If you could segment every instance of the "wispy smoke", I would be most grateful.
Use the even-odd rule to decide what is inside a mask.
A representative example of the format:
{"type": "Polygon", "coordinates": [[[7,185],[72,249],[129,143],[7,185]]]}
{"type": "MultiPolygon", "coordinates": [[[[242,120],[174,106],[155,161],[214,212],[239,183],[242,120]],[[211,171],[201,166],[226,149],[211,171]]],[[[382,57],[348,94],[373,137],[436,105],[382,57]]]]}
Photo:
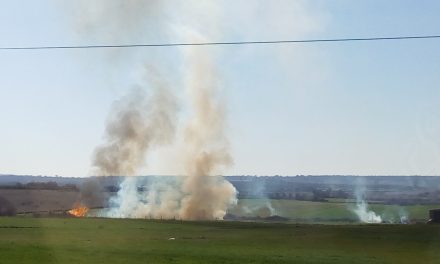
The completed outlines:
{"type": "Polygon", "coordinates": [[[394,206],[390,208],[387,208],[381,216],[384,223],[397,224],[407,224],[411,223],[411,222],[408,211],[404,207],[397,205],[394,206]]]}
{"type": "Polygon", "coordinates": [[[246,215],[252,216],[267,217],[276,215],[280,213],[273,207],[271,199],[267,196],[266,187],[266,181],[259,180],[257,179],[250,182],[250,187],[249,194],[253,197],[258,197],[257,203],[249,203],[245,200],[241,202],[240,207],[246,215]]]}
{"type": "Polygon", "coordinates": [[[77,0],[65,4],[70,12],[74,14],[73,19],[75,29],[79,34],[81,38],[87,35],[87,39],[97,41],[109,41],[113,42],[130,41],[138,41],[152,36],[153,29],[156,29],[155,36],[160,26],[164,26],[164,6],[166,1],[160,0],[96,0],[92,1],[86,0],[77,0]]]}
{"type": "Polygon", "coordinates": [[[241,205],[240,209],[248,216],[265,217],[273,216],[277,215],[277,211],[276,210],[272,205],[272,204],[269,199],[263,198],[261,201],[259,198],[258,203],[254,204],[247,204],[241,205]]]}
{"type": "Polygon", "coordinates": [[[353,209],[353,211],[358,217],[361,222],[366,223],[382,223],[382,218],[373,211],[368,209],[368,203],[364,200],[357,200],[356,203],[356,208],[353,209]]]}
{"type": "Polygon", "coordinates": [[[353,213],[355,213],[357,216],[360,222],[365,223],[382,223],[382,216],[378,215],[373,211],[369,209],[369,206],[367,202],[365,197],[366,195],[365,183],[364,181],[360,179],[357,184],[356,187],[355,191],[356,201],[356,207],[351,209],[353,213]]]}
{"type": "Polygon", "coordinates": [[[408,212],[403,207],[399,207],[398,213],[400,222],[400,224],[409,224],[411,222],[410,219],[408,212]]]}

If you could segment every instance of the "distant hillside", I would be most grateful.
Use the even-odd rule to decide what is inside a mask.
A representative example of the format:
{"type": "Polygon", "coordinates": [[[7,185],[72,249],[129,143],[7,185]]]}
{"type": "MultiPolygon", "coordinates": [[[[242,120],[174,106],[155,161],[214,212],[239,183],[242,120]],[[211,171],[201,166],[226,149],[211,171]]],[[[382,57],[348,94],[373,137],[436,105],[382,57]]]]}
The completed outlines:
{"type": "MultiPolygon", "coordinates": [[[[330,175],[308,176],[298,176],[228,176],[224,177],[238,190],[238,198],[245,199],[261,198],[327,202],[336,199],[351,200],[356,199],[360,191],[365,200],[376,203],[404,205],[415,204],[440,204],[440,177],[436,176],[355,176],[330,175]]],[[[89,178],[18,175],[0,175],[0,189],[39,189],[80,190],[82,186],[89,178]],[[33,183],[49,183],[50,187],[43,184],[30,184],[33,183]]],[[[119,190],[119,184],[124,177],[118,176],[109,176],[107,177],[91,177],[98,181],[103,191],[114,194],[119,190]]],[[[146,192],[154,182],[179,176],[138,176],[138,192],[146,192]]]]}
{"type": "Polygon", "coordinates": [[[0,185],[12,185],[17,183],[26,184],[32,182],[56,182],[58,185],[73,184],[77,185],[84,181],[84,178],[68,177],[43,176],[21,175],[0,175],[0,185]]]}

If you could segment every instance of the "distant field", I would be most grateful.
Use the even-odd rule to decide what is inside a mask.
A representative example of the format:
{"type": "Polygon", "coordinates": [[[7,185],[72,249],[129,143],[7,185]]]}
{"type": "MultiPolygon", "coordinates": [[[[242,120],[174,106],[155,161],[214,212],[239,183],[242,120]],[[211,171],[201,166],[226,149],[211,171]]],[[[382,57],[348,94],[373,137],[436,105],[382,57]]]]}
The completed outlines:
{"type": "Polygon", "coordinates": [[[35,212],[57,210],[66,210],[70,209],[73,205],[79,198],[79,193],[74,191],[58,190],[33,190],[11,189],[0,189],[0,196],[7,199],[16,209],[17,213],[30,212],[35,212]]]}
{"type": "Polygon", "coordinates": [[[440,225],[310,225],[239,222],[188,222],[86,218],[82,219],[64,218],[0,218],[0,263],[134,263],[312,263],[439,263],[440,255],[440,225]]]}
{"type": "MultiPolygon", "coordinates": [[[[267,217],[270,213],[286,217],[293,221],[306,222],[310,221],[319,222],[342,222],[351,221],[355,222],[358,220],[355,214],[351,212],[350,208],[354,208],[355,204],[351,202],[346,203],[342,201],[320,202],[289,200],[248,199],[243,199],[238,201],[238,205],[229,212],[235,215],[244,216],[258,215],[262,217],[267,217]]],[[[427,222],[429,216],[428,211],[431,209],[440,208],[440,205],[413,205],[405,206],[376,204],[371,204],[370,207],[373,211],[382,216],[387,221],[394,222],[398,222],[401,215],[405,214],[413,221],[427,222]]]]}
{"type": "MultiPolygon", "coordinates": [[[[287,200],[251,199],[241,199],[236,207],[229,210],[228,213],[242,217],[256,217],[254,216],[266,217],[272,215],[277,215],[289,218],[291,222],[310,223],[357,223],[358,220],[356,216],[351,210],[355,205],[352,200],[334,199],[327,202],[315,202],[309,201],[287,200]]],[[[44,215],[44,212],[53,212],[59,210],[69,210],[79,199],[79,193],[74,191],[58,190],[42,190],[0,189],[0,196],[9,200],[16,209],[16,213],[35,212],[44,215]]],[[[440,208],[440,205],[412,205],[408,206],[386,205],[378,203],[370,204],[370,208],[388,222],[398,223],[401,215],[407,215],[410,220],[414,222],[426,222],[428,219],[428,211],[431,209],[440,208]]],[[[100,207],[102,204],[96,204],[95,207],[100,207]]],[[[104,196],[108,197],[108,192],[104,196]]]]}

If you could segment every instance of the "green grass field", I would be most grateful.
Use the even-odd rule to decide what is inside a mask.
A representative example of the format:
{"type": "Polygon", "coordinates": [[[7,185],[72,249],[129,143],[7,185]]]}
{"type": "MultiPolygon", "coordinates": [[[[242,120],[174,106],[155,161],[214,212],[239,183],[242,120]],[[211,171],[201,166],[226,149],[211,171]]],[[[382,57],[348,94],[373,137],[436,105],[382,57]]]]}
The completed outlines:
{"type": "MultiPolygon", "coordinates": [[[[264,217],[270,215],[270,210],[267,208],[271,206],[275,214],[289,218],[294,222],[320,222],[325,223],[337,221],[344,222],[350,221],[357,222],[358,218],[350,209],[356,205],[352,202],[336,201],[322,202],[301,201],[293,200],[279,200],[257,199],[241,199],[236,207],[229,212],[239,216],[247,216],[258,215],[264,217]]],[[[405,206],[376,204],[370,204],[370,209],[382,216],[385,221],[390,222],[399,222],[400,214],[405,214],[413,221],[426,222],[429,218],[428,210],[433,209],[440,208],[440,205],[409,205],[405,206]]]]}
{"type": "Polygon", "coordinates": [[[17,217],[13,218],[0,218],[0,263],[190,263],[440,263],[440,225],[308,225],[219,221],[213,222],[192,222],[86,218],[81,219],[67,218],[38,218],[17,217]]]}

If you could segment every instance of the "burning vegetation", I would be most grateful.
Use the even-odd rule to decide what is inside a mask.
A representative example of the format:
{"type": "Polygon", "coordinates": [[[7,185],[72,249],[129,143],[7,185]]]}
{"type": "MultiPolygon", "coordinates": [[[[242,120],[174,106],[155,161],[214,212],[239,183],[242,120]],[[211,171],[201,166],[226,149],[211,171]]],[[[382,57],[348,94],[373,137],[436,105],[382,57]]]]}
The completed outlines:
{"type": "Polygon", "coordinates": [[[80,204],[78,204],[72,209],[68,211],[69,214],[76,217],[85,217],[87,214],[89,210],[89,208],[80,204]]]}

